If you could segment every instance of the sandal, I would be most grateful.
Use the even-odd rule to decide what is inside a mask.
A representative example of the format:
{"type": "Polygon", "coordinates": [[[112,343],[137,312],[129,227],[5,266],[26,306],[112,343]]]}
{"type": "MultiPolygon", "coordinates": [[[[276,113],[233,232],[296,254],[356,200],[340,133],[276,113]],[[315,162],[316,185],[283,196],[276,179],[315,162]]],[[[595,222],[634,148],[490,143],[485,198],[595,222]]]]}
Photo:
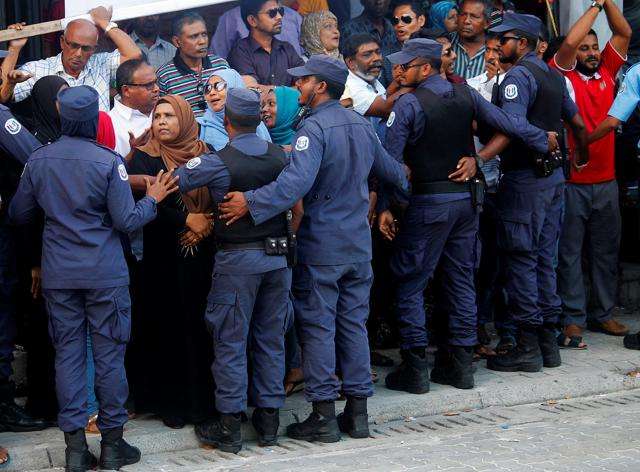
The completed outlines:
{"type": "Polygon", "coordinates": [[[91,434],[100,434],[100,432],[97,426],[98,413],[95,414],[90,416],[86,427],[85,428],[85,432],[91,434]]]}
{"type": "Polygon", "coordinates": [[[560,333],[557,338],[557,341],[560,348],[564,349],[583,350],[587,349],[587,345],[583,341],[582,336],[569,336],[563,333],[560,333]]]}
{"type": "Polygon", "coordinates": [[[0,447],[0,469],[1,469],[7,466],[10,462],[11,458],[9,454],[7,449],[3,447],[0,447]]]}
{"type": "Polygon", "coordinates": [[[378,374],[375,370],[371,370],[371,375],[372,383],[376,384],[379,380],[379,376],[378,374]]]}
{"type": "Polygon", "coordinates": [[[495,356],[496,352],[488,346],[484,345],[478,345],[475,347],[473,360],[475,361],[477,360],[484,359],[495,356]]]}
{"type": "Polygon", "coordinates": [[[285,378],[284,384],[286,396],[290,396],[304,389],[304,377],[303,372],[301,368],[294,368],[290,369],[285,378]]]}

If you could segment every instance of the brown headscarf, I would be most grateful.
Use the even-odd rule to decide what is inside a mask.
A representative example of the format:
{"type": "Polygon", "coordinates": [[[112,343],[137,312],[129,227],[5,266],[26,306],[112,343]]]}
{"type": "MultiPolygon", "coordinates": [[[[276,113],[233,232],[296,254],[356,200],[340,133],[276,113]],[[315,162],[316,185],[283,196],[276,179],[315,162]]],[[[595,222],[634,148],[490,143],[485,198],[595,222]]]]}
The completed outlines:
{"type": "MultiPolygon", "coordinates": [[[[152,157],[161,157],[167,169],[176,168],[186,164],[190,159],[208,153],[209,149],[205,143],[198,139],[198,126],[191,107],[185,99],[176,95],[168,95],[160,98],[157,104],[167,103],[172,106],[178,119],[180,130],[178,135],[174,141],[169,143],[164,143],[157,139],[151,128],[149,140],[145,144],[137,148],[152,157]]],[[[181,196],[189,213],[207,213],[211,211],[213,206],[209,190],[205,187],[200,187],[181,196]]]]}

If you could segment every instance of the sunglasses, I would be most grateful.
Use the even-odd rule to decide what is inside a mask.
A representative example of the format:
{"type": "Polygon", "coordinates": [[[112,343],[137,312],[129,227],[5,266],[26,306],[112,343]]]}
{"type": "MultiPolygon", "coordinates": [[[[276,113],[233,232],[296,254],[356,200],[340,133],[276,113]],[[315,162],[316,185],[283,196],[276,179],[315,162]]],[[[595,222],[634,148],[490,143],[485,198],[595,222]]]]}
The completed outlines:
{"type": "Polygon", "coordinates": [[[70,49],[74,51],[80,49],[85,53],[91,53],[95,51],[97,47],[98,46],[90,45],[82,45],[77,43],[71,42],[68,41],[64,35],[62,37],[65,43],[70,49]]]}
{"type": "Polygon", "coordinates": [[[419,63],[417,64],[410,65],[406,64],[400,64],[400,66],[399,66],[402,71],[405,72],[410,69],[415,67],[419,67],[425,65],[424,63],[419,63]]]}
{"type": "Polygon", "coordinates": [[[149,91],[153,90],[157,85],[157,82],[158,81],[154,80],[146,83],[131,83],[123,84],[132,87],[141,87],[149,91]]]}
{"type": "Polygon", "coordinates": [[[414,20],[413,16],[407,15],[403,15],[400,17],[395,17],[391,18],[391,23],[395,26],[399,24],[401,22],[407,25],[411,24],[414,20]]]}
{"type": "Polygon", "coordinates": [[[264,11],[258,13],[261,13],[266,14],[272,19],[276,18],[279,14],[282,17],[284,17],[285,11],[284,7],[276,7],[278,8],[274,8],[264,11]]]}
{"type": "Polygon", "coordinates": [[[499,38],[499,42],[502,46],[506,45],[508,41],[513,40],[518,40],[522,39],[521,37],[517,36],[503,36],[499,38]]]}
{"type": "Polygon", "coordinates": [[[224,81],[218,81],[220,82],[211,83],[207,83],[204,88],[204,94],[208,94],[215,90],[216,92],[220,92],[224,91],[227,87],[227,83],[224,81]]]}

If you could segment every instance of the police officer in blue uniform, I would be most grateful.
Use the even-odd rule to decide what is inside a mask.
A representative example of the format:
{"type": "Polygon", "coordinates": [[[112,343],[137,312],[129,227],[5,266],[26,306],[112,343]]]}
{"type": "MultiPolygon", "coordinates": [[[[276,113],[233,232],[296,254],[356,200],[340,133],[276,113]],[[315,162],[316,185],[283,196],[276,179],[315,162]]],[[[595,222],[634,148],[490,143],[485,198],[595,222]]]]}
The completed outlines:
{"type": "MultiPolygon", "coordinates": [[[[532,126],[524,119],[511,117],[487,101],[467,85],[453,85],[440,76],[442,45],[436,41],[420,38],[407,41],[400,52],[388,56],[389,61],[402,67],[401,86],[416,87],[414,92],[406,94],[397,101],[387,123],[388,127],[386,147],[392,157],[405,162],[411,170],[411,193],[390,267],[397,283],[396,304],[401,340],[402,365],[386,377],[387,388],[419,394],[428,392],[429,384],[425,349],[428,344],[423,293],[436,268],[440,264],[445,311],[449,314],[448,333],[439,343],[435,365],[431,375],[431,381],[466,389],[474,386],[472,368],[473,348],[477,343],[477,324],[474,279],[478,225],[478,209],[481,204],[482,181],[474,178],[478,165],[473,142],[473,121],[477,120],[511,135],[520,137],[540,152],[548,151],[549,141],[546,132],[532,126]]],[[[380,214],[380,230],[390,239],[395,236],[394,218],[388,210],[380,214]]]]}
{"type": "MultiPolygon", "coordinates": [[[[502,177],[497,195],[498,225],[498,245],[504,256],[508,302],[508,314],[518,327],[517,347],[506,353],[489,359],[487,365],[490,370],[538,372],[542,367],[557,367],[562,363],[554,329],[562,306],[556,290],[556,276],[553,264],[560,228],[564,186],[562,160],[559,154],[545,154],[529,148],[520,140],[494,137],[487,148],[497,145],[493,150],[500,153],[502,177]]],[[[502,23],[491,30],[500,35],[501,61],[513,63],[500,87],[499,100],[503,110],[526,119],[544,130],[562,133],[562,119],[571,126],[578,141],[577,164],[584,164],[588,158],[584,126],[574,103],[569,97],[564,78],[536,57],[535,48],[542,23],[536,16],[505,13],[502,23]]]]}
{"type": "Polygon", "coordinates": [[[311,56],[306,65],[287,71],[297,79],[296,87],[301,91],[299,102],[311,111],[297,131],[289,164],[274,182],[256,190],[229,195],[230,201],[223,204],[221,209],[230,223],[249,211],[254,223],[259,225],[279,214],[303,196],[304,213],[298,233],[298,265],[294,268],[292,290],[295,313],[302,352],[306,399],[313,403],[313,412],[305,421],[290,425],[286,432],[292,438],[311,441],[334,442],[340,440],[340,429],[354,437],[368,437],[367,397],[373,394],[366,323],[369,309],[369,295],[372,279],[371,262],[371,235],[367,217],[369,201],[368,178],[370,171],[383,180],[405,189],[407,182],[404,167],[388,156],[367,120],[339,104],[349,72],[342,61],[322,55],[311,56]],[[340,383],[336,374],[337,363],[342,376],[342,388],[347,398],[346,410],[336,419],[334,401],[339,397],[340,383]]]}
{"type": "Polygon", "coordinates": [[[134,203],[125,167],[118,155],[96,143],[99,95],[92,87],[82,86],[64,89],[57,95],[63,136],[57,141],[34,151],[26,164],[19,186],[9,208],[9,217],[14,224],[23,224],[32,220],[39,206],[46,216],[43,238],[42,271],[42,286],[49,313],[51,338],[55,349],[56,389],[60,410],[57,423],[65,434],[67,471],[80,472],[96,466],[96,458],[88,451],[84,430],[88,420],[86,385],[86,339],[88,330],[92,337],[96,375],[95,384],[100,402],[98,425],[102,434],[100,468],[118,470],[121,466],[138,462],[141,452],[125,442],[121,435],[128,416],[124,406],[128,393],[124,364],[125,347],[129,339],[130,315],[129,278],[120,237],[120,232],[132,232],[156,217],[156,204],[177,188],[171,174],[160,174],[153,185],[148,185],[147,196],[134,203]]]}
{"type": "MultiPolygon", "coordinates": [[[[8,224],[7,209],[16,190],[23,167],[31,153],[40,145],[36,138],[29,133],[4,105],[0,105],[0,431],[7,430],[16,432],[40,430],[46,428],[46,422],[29,417],[23,409],[15,404],[14,399],[15,389],[13,383],[9,380],[11,376],[15,333],[17,269],[16,264],[15,229],[8,224]]],[[[0,51],[0,59],[7,55],[7,51],[0,51]]]]}
{"type": "MultiPolygon", "coordinates": [[[[252,380],[249,393],[255,406],[252,419],[261,446],[276,445],[280,408],[284,405],[285,395],[283,382],[285,371],[284,346],[284,332],[293,317],[290,301],[291,273],[287,260],[288,244],[288,230],[286,214],[281,212],[256,226],[248,215],[231,226],[216,218],[214,231],[218,249],[215,257],[214,274],[205,317],[214,339],[215,359],[211,369],[216,383],[216,407],[221,415],[213,421],[197,425],[195,430],[199,440],[227,452],[237,453],[242,447],[241,414],[247,407],[248,374],[247,369],[247,345],[252,355],[252,380]]],[[[256,129],[260,122],[260,95],[255,91],[237,88],[229,90],[225,110],[225,126],[231,142],[220,151],[194,158],[176,171],[182,193],[206,186],[215,202],[222,203],[227,192],[254,190],[274,181],[288,162],[282,149],[256,136],[256,129]]]]}

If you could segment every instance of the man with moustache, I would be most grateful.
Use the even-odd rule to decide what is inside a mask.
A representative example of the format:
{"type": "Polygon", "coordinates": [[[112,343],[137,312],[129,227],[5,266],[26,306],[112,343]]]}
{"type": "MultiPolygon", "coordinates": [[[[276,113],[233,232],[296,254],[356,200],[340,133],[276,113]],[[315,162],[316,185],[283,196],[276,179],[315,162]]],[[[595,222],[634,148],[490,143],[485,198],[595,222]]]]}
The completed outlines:
{"type": "MultiPolygon", "coordinates": [[[[386,16],[389,12],[390,0],[360,0],[364,8],[363,14],[341,25],[340,31],[342,40],[344,41],[354,34],[364,33],[369,34],[375,38],[380,45],[383,58],[399,50],[400,44],[397,39],[393,26],[386,16]]],[[[392,82],[392,75],[391,64],[385,60],[383,71],[379,79],[382,84],[386,86],[392,82]]]]}
{"type": "MultiPolygon", "coordinates": [[[[559,247],[558,290],[562,303],[562,316],[563,332],[558,339],[560,347],[584,349],[586,345],[582,340],[582,330],[586,327],[591,330],[618,336],[627,334],[628,328],[613,318],[613,310],[616,305],[618,260],[621,232],[621,219],[615,170],[615,134],[611,130],[605,137],[589,145],[589,165],[582,170],[574,165],[565,191],[565,212],[559,247]],[[585,241],[590,272],[583,274],[582,257],[585,241]],[[590,301],[585,290],[584,276],[590,279],[590,301]]],[[[570,80],[576,95],[575,101],[589,133],[605,118],[614,101],[615,77],[625,61],[632,30],[614,1],[596,0],[572,27],[550,63],[570,80]],[[596,34],[591,28],[603,10],[613,34],[601,52],[596,34]]],[[[575,138],[570,134],[569,148],[574,146],[575,138]]]]}
{"type": "Polygon", "coordinates": [[[134,30],[129,36],[145,55],[148,62],[156,70],[174,57],[176,51],[176,47],[167,41],[163,40],[159,35],[159,25],[160,15],[153,15],[137,18],[134,23],[134,30]]]}
{"type": "Polygon", "coordinates": [[[465,79],[477,76],[484,71],[485,33],[488,26],[490,17],[493,7],[488,0],[463,0],[459,6],[458,21],[458,31],[454,34],[453,41],[453,47],[457,57],[455,65],[455,73],[465,79]]]}
{"type": "Polygon", "coordinates": [[[275,36],[281,32],[285,9],[275,0],[242,0],[240,7],[242,18],[249,30],[249,36],[239,40],[229,54],[228,58],[230,65],[242,75],[252,77],[262,86],[285,86],[292,85],[294,79],[287,73],[287,69],[302,65],[304,62],[290,43],[279,40],[275,36]]]}

